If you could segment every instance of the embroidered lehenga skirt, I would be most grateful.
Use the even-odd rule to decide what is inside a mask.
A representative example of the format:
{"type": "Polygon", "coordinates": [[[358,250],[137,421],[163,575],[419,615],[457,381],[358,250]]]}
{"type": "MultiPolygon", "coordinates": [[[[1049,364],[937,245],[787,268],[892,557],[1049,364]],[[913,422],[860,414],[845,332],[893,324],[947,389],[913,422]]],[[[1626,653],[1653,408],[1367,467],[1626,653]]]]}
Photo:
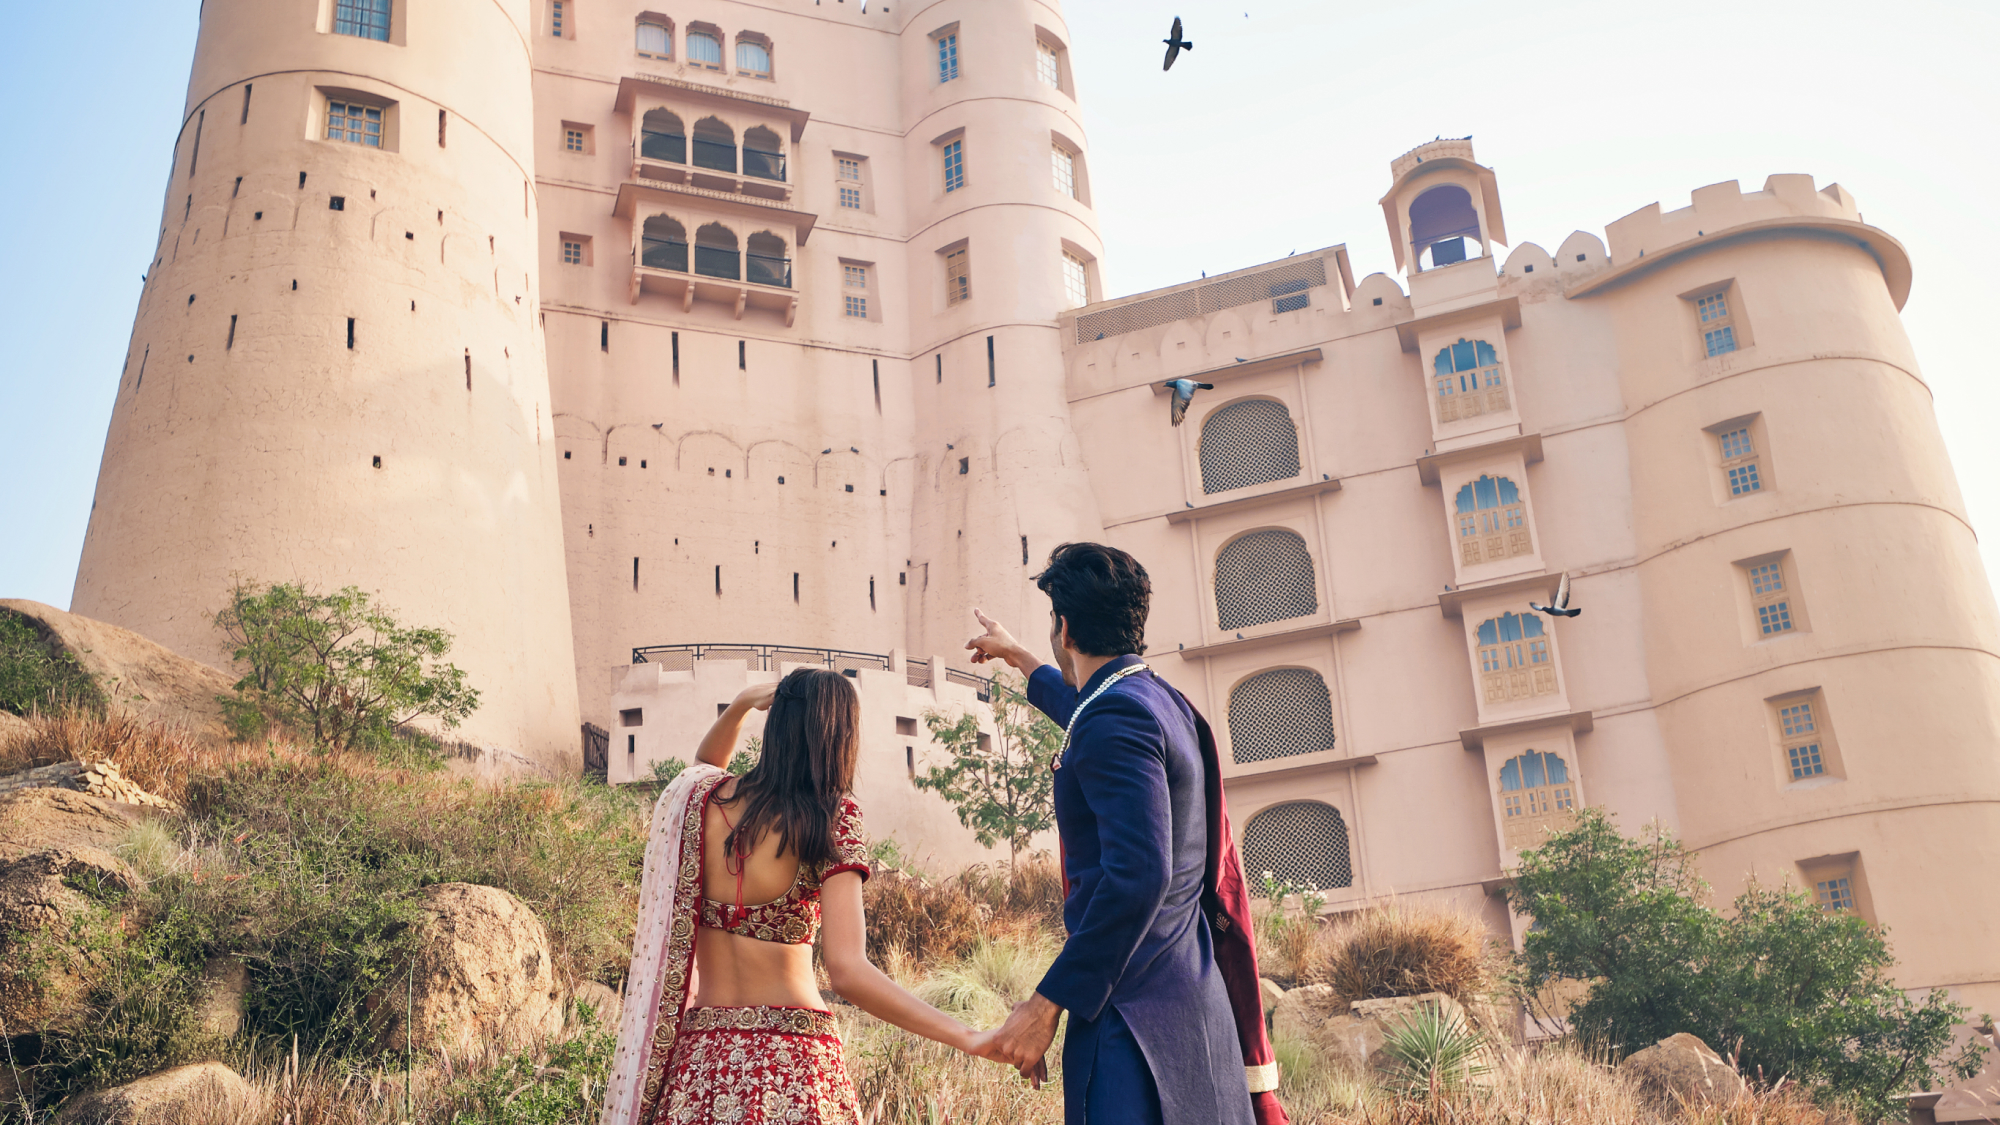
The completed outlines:
{"type": "Polygon", "coordinates": [[[668,1087],[658,1125],[857,1125],[859,1119],[855,1089],[845,1068],[834,1017],[827,1012],[802,1007],[694,1007],[682,1018],[668,1073],[668,1087]]]}

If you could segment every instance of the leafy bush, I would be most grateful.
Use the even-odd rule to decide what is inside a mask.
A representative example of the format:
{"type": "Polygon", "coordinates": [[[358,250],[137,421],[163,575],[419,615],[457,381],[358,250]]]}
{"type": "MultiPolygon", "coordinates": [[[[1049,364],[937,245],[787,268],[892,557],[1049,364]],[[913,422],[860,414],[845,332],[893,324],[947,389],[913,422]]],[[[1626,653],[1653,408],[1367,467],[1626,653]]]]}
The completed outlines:
{"type": "Polygon", "coordinates": [[[1601,811],[1586,810],[1575,827],[1524,853],[1510,897],[1516,908],[1534,919],[1512,980],[1529,997],[1554,980],[1590,981],[1586,997],[1566,1015],[1572,1032],[1620,1057],[1680,1031],[1734,1052],[1743,1071],[1809,1084],[1874,1121],[1902,1114],[1898,1095],[1913,1087],[1929,1088],[1977,1073],[1983,1051],[1976,1043],[1951,1054],[1952,1028],[1967,1012],[1938,988],[1917,1002],[1898,988],[1888,974],[1895,962],[1882,931],[1850,913],[1824,910],[1797,890],[1749,886],[1726,916],[1707,907],[1694,853],[1657,826],[1641,839],[1624,838],[1601,811]]]}
{"type": "Polygon", "coordinates": [[[1031,843],[1034,835],[1054,827],[1052,759],[1060,747],[1063,731],[1028,703],[1021,682],[1005,673],[996,673],[992,681],[991,706],[996,733],[985,746],[976,715],[967,712],[953,719],[933,710],[923,716],[932,736],[944,745],[951,757],[949,765],[930,767],[913,780],[917,788],[933,790],[954,805],[959,819],[987,849],[1004,839],[1010,848],[1010,866],[1031,843]]]}
{"type": "Polygon", "coordinates": [[[523,1052],[507,1056],[489,1069],[477,1070],[449,1086],[431,1116],[458,1125],[594,1125],[599,1119],[600,1105],[616,1044],[616,1032],[602,1029],[593,1022],[591,1026],[541,1052],[523,1052]]]}
{"type": "Polygon", "coordinates": [[[38,711],[51,713],[79,707],[102,712],[106,702],[105,693],[92,675],[69,653],[52,644],[30,620],[11,611],[0,609],[0,711],[24,716],[38,711]]]}
{"type": "Polygon", "coordinates": [[[395,728],[426,715],[450,729],[478,708],[479,692],[467,684],[464,671],[441,661],[453,646],[452,634],[440,629],[403,625],[388,611],[372,604],[371,596],[352,586],[331,594],[316,593],[298,584],[238,584],[231,590],[230,603],[215,615],[214,623],[234,645],[232,658],[249,669],[236,686],[238,697],[224,700],[229,718],[240,737],[258,733],[260,718],[273,718],[311,736],[317,745],[336,750],[386,746],[394,740],[395,728]]]}

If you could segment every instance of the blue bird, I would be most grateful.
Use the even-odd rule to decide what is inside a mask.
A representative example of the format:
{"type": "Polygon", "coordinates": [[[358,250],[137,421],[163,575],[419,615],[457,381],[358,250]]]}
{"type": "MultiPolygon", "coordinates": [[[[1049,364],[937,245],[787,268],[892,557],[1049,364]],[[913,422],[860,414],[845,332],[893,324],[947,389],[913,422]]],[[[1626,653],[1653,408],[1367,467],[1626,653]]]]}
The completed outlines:
{"type": "Polygon", "coordinates": [[[1162,386],[1173,391],[1170,407],[1171,423],[1177,427],[1182,424],[1188,406],[1197,390],[1213,389],[1213,383],[1204,383],[1185,378],[1181,378],[1165,382],[1162,386]]]}
{"type": "Polygon", "coordinates": [[[1176,15],[1171,26],[1170,37],[1162,41],[1168,45],[1162,70],[1169,70],[1182,50],[1192,51],[1193,43],[1182,38],[1182,22],[1176,15]]]}

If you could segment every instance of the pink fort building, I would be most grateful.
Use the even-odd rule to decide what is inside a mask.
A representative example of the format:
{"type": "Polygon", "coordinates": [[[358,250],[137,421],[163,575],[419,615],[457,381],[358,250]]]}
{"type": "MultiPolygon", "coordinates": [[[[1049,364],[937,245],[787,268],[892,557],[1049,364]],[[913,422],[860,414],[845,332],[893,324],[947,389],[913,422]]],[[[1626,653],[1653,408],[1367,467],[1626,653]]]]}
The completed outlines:
{"type": "MultiPolygon", "coordinates": [[[[1156,582],[1148,659],[1216,722],[1248,866],[1323,888],[1334,911],[1400,895],[1447,901],[1518,932],[1497,892],[1518,852],[1597,804],[1629,831],[1657,818],[1700,849],[1719,897],[1782,879],[1890,928],[1906,988],[1946,987],[1976,1012],[2000,1009],[2000,900],[1985,891],[2000,863],[2000,626],[1900,310],[1912,286],[1908,255],[1841,188],[1795,174],[1697,189],[1688,208],[1648,207],[1550,250],[1507,242],[1496,178],[1463,140],[1434,141],[1393,160],[1382,212],[1403,280],[1353,277],[1343,246],[1114,301],[1098,292],[1100,241],[1063,20],[1052,3],[691,0],[656,11],[602,0],[207,0],[158,243],[121,380],[72,608],[223,664],[209,618],[235,577],[363,586],[410,619],[449,626],[485,704],[462,735],[558,769],[632,780],[690,749],[723,700],[798,663],[828,663],[856,677],[869,723],[860,794],[875,832],[941,864],[987,858],[940,799],[910,782],[938,754],[922,716],[978,708],[987,687],[959,655],[975,604],[1039,641],[1047,607],[1028,579],[1057,542],[1096,537],[1136,553],[1156,582]],[[1173,429],[1162,381],[1211,381],[1173,429]],[[1537,615],[1567,573],[1580,618],[1537,615]]],[[[1939,1119],[1985,1112],[1953,1093],[1939,1119]]]]}

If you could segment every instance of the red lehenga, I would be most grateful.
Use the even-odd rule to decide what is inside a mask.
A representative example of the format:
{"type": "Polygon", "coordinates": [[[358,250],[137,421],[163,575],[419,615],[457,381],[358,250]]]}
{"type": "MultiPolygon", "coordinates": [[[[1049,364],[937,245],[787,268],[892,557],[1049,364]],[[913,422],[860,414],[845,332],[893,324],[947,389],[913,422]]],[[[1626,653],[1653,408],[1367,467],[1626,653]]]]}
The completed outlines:
{"type": "Polygon", "coordinates": [[[646,854],[638,927],[623,1019],[600,1123],[610,1125],[857,1125],[860,1115],[831,1012],[793,1007],[686,1007],[692,985],[695,929],[706,925],[766,941],[808,945],[819,931],[819,887],[825,878],[845,869],[868,873],[859,809],[848,799],[836,827],[837,852],[833,861],[817,871],[801,870],[791,889],[779,901],[747,907],[708,901],[702,895],[703,811],[710,796],[730,775],[712,767],[695,764],[675,779],[656,805],[646,854]]]}

